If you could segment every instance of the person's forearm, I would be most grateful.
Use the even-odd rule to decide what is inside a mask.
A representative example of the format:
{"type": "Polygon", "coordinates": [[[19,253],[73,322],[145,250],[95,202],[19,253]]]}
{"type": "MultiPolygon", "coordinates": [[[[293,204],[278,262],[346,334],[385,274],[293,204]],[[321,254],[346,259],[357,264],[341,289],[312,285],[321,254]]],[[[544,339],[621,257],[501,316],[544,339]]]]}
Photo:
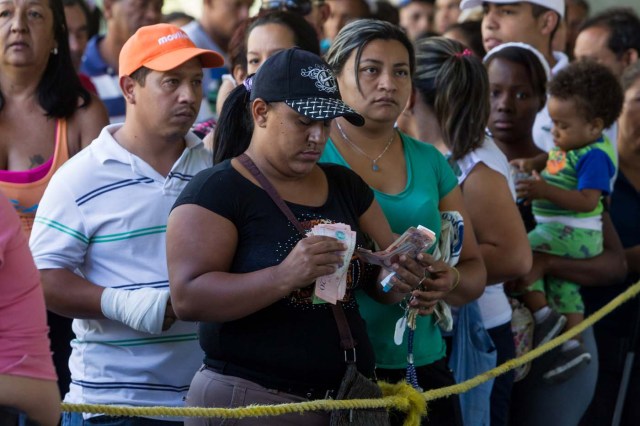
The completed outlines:
{"type": "Polygon", "coordinates": [[[606,210],[602,216],[603,251],[600,255],[587,259],[573,259],[538,253],[533,254],[542,264],[542,275],[551,275],[589,287],[594,287],[618,284],[625,279],[627,272],[627,263],[624,250],[609,214],[606,210]]]}
{"type": "Polygon", "coordinates": [[[66,269],[62,268],[60,269],[46,269],[40,270],[42,283],[47,309],[60,315],[72,318],[91,319],[101,319],[105,318],[101,309],[101,297],[104,287],[92,283],[85,279],[66,269]]]}
{"type": "Polygon", "coordinates": [[[577,190],[566,190],[550,184],[546,186],[544,198],[547,200],[564,209],[576,212],[589,212],[594,210],[598,206],[599,195],[594,196],[592,192],[577,190]]]}
{"type": "Polygon", "coordinates": [[[485,265],[487,273],[487,285],[499,284],[519,277],[529,272],[532,265],[532,255],[529,246],[517,247],[509,247],[505,254],[505,248],[501,248],[493,244],[480,243],[479,245],[485,265]]]}
{"type": "Polygon", "coordinates": [[[600,255],[589,259],[574,259],[544,254],[541,255],[544,263],[544,270],[546,275],[550,275],[588,287],[597,287],[617,284],[625,279],[627,268],[626,261],[624,256],[617,256],[609,252],[604,252],[600,255]]]}
{"type": "Polygon", "coordinates": [[[628,273],[631,275],[640,275],[640,244],[632,247],[625,249],[625,254],[628,267],[628,273]]]}
{"type": "Polygon", "coordinates": [[[460,275],[460,280],[457,286],[445,297],[445,301],[451,305],[456,306],[461,306],[480,297],[485,289],[486,277],[486,270],[484,264],[481,259],[472,258],[461,262],[456,266],[460,275]]]}
{"type": "Polygon", "coordinates": [[[277,273],[277,266],[249,273],[239,274],[223,272],[210,272],[197,277],[185,283],[171,286],[171,296],[174,311],[179,319],[187,321],[205,321],[224,322],[239,319],[256,312],[276,302],[291,293],[293,287],[282,282],[277,273]]]}
{"type": "Polygon", "coordinates": [[[532,169],[538,172],[541,172],[546,166],[546,164],[548,160],[548,153],[544,152],[543,152],[530,159],[532,167],[532,169]]]}

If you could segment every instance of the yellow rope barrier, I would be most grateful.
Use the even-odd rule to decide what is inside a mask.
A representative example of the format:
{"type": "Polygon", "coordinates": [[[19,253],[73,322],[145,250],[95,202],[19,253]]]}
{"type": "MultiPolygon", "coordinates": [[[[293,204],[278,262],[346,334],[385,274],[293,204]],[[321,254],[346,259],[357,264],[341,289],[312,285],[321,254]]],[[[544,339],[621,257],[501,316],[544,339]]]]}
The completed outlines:
{"type": "Polygon", "coordinates": [[[250,405],[245,407],[231,408],[169,407],[130,407],[124,406],[62,403],[62,411],[112,415],[113,416],[146,416],[235,418],[273,416],[322,410],[327,411],[349,409],[395,408],[408,414],[404,426],[420,425],[420,418],[427,413],[427,402],[454,394],[463,393],[489,380],[531,361],[579,334],[621,305],[640,293],[640,280],[612,300],[606,305],[576,326],[561,335],[517,358],[509,361],[462,383],[421,393],[406,383],[391,384],[380,382],[384,397],[379,399],[327,400],[321,400],[275,405],[250,405]]]}

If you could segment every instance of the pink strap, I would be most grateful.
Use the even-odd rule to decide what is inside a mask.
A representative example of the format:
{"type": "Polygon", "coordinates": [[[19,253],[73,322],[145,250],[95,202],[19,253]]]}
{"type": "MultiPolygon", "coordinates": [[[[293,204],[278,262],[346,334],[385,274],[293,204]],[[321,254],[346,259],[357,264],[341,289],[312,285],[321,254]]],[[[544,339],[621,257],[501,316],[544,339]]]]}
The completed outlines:
{"type": "Polygon", "coordinates": [[[0,170],[0,181],[11,183],[22,184],[35,182],[41,180],[47,175],[53,164],[53,155],[48,161],[43,164],[32,169],[21,171],[0,170]]]}

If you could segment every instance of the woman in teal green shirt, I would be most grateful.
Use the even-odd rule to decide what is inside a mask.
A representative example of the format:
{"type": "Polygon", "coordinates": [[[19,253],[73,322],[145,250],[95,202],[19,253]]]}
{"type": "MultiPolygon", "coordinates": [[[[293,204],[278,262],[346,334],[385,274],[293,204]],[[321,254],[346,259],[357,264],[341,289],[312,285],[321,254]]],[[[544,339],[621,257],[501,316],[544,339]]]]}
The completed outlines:
{"type": "MultiPolygon", "coordinates": [[[[424,225],[440,235],[440,211],[452,210],[459,211],[465,219],[465,237],[457,270],[425,253],[418,258],[432,276],[424,281],[425,291],[414,291],[412,304],[421,304],[413,345],[413,352],[419,386],[425,389],[438,388],[455,382],[444,361],[446,346],[432,314],[434,304],[441,299],[453,305],[461,305],[479,297],[484,289],[486,273],[456,179],[445,159],[434,147],[411,138],[395,130],[395,123],[413,93],[411,80],[414,69],[413,47],[401,29],[387,22],[371,20],[357,20],[345,26],[334,40],[326,58],[336,75],[342,98],[365,118],[365,125],[359,128],[338,117],[331,125],[330,136],[321,160],[345,165],[357,172],[371,187],[394,232],[400,234],[411,226],[424,225]]],[[[400,345],[394,342],[395,327],[405,310],[399,305],[382,305],[360,293],[358,299],[376,355],[379,379],[395,382],[405,377],[408,350],[406,334],[400,345]]],[[[431,402],[425,425],[461,425],[457,396],[431,402]]]]}

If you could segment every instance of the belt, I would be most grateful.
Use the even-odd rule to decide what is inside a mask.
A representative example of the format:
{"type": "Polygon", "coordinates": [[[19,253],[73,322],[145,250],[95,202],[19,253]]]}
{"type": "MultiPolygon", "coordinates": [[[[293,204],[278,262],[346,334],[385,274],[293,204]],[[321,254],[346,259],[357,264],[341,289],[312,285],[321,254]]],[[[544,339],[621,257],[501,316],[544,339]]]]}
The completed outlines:
{"type": "Polygon", "coordinates": [[[220,374],[237,377],[251,381],[267,389],[271,389],[301,397],[309,400],[328,399],[333,399],[337,394],[337,390],[333,389],[313,387],[309,387],[301,384],[295,384],[280,380],[268,377],[262,374],[228,362],[213,360],[207,358],[205,361],[205,368],[220,374]]]}

